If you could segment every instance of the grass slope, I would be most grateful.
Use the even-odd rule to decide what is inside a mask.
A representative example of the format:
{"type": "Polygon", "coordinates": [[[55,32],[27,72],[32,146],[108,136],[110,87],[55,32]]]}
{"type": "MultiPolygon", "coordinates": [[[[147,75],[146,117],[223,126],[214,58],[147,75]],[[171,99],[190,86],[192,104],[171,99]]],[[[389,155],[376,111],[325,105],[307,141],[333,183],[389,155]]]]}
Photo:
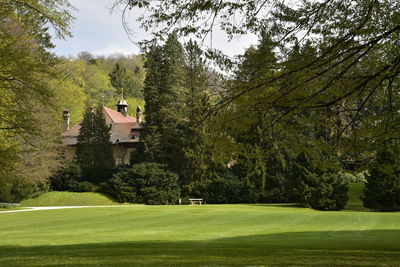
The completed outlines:
{"type": "Polygon", "coordinates": [[[106,205],[110,205],[121,204],[115,202],[106,196],[98,193],[88,193],[90,192],[83,193],[63,192],[59,192],[55,191],[53,192],[49,192],[40,196],[36,198],[30,199],[25,200],[21,202],[21,206],[33,206],[37,207],[44,206],[89,206],[106,205]]]}
{"type": "Polygon", "coordinates": [[[27,212],[0,214],[1,227],[0,236],[0,266],[30,266],[67,265],[72,266],[101,265],[106,266],[139,265],[147,266],[162,265],[192,266],[197,265],[217,266],[224,265],[292,265],[319,266],[346,265],[369,266],[395,266],[399,264],[400,256],[400,212],[386,213],[352,211],[324,212],[284,205],[205,205],[201,206],[145,206],[107,207],[27,212]]]}

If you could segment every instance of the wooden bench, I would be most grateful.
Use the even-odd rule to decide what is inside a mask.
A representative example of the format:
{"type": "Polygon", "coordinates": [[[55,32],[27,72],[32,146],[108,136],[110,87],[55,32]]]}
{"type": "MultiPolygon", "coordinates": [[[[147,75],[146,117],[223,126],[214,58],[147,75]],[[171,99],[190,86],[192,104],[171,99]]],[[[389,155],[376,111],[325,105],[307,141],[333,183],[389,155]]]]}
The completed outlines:
{"type": "Polygon", "coordinates": [[[191,205],[197,204],[202,205],[203,201],[203,199],[189,199],[189,200],[191,203],[191,205]]]}

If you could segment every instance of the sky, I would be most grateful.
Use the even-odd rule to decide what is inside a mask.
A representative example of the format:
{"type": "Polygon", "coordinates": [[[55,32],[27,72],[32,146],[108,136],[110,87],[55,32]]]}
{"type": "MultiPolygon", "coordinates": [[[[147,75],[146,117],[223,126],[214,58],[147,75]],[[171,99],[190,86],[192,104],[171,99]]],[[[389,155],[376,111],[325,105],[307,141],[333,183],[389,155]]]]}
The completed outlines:
{"type": "MultiPolygon", "coordinates": [[[[96,56],[105,56],[120,53],[127,55],[140,53],[140,48],[129,40],[129,38],[122,25],[121,12],[115,9],[111,14],[110,9],[114,0],[70,0],[70,2],[77,10],[72,12],[76,19],[71,26],[71,31],[74,37],[63,40],[57,39],[53,41],[56,46],[54,51],[57,55],[69,57],[70,56],[75,56],[82,51],[87,51],[96,56]]],[[[219,49],[228,55],[232,56],[243,53],[247,47],[257,42],[257,37],[250,35],[245,36],[240,39],[228,42],[224,33],[220,32],[216,32],[213,36],[213,48],[219,49]]],[[[133,16],[129,18],[129,25],[135,33],[131,38],[134,42],[138,42],[151,36],[152,35],[139,28],[133,16]]]]}

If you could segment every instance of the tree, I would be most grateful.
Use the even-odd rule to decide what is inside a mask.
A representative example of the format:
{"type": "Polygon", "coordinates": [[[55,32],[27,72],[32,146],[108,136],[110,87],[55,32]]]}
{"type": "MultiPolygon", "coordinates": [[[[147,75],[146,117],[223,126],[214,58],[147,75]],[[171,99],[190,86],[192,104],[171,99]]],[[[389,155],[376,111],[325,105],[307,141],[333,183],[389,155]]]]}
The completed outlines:
{"type": "Polygon", "coordinates": [[[178,184],[178,175],[168,170],[167,166],[159,163],[148,162],[134,165],[133,167],[123,169],[112,177],[108,183],[108,191],[121,202],[144,203],[154,205],[177,204],[180,192],[178,184]]]}
{"type": "Polygon", "coordinates": [[[133,80],[133,75],[130,73],[128,73],[125,67],[122,63],[118,62],[114,65],[114,66],[113,70],[109,73],[110,81],[112,85],[116,90],[118,95],[122,94],[123,92],[125,96],[138,97],[142,97],[141,86],[134,78],[133,80]],[[122,93],[122,89],[124,90],[122,93]]]}
{"type": "Polygon", "coordinates": [[[179,42],[176,35],[170,35],[163,47],[153,44],[150,48],[145,66],[147,70],[147,74],[144,86],[145,110],[146,123],[143,126],[143,133],[140,137],[144,143],[145,155],[148,161],[152,161],[161,162],[167,164],[174,170],[176,169],[173,164],[176,153],[179,153],[176,143],[177,137],[181,136],[181,130],[185,117],[182,113],[186,104],[185,99],[187,90],[184,86],[184,57],[182,45],[179,42]]]}
{"type": "Polygon", "coordinates": [[[210,125],[211,120],[203,121],[210,109],[211,103],[210,104],[208,70],[203,53],[196,42],[190,40],[184,47],[185,60],[184,67],[184,85],[187,89],[184,97],[186,105],[182,107],[181,112],[185,118],[182,124],[182,135],[177,138],[180,152],[176,157],[174,165],[181,177],[182,184],[188,184],[191,182],[205,180],[210,174],[210,168],[216,167],[211,160],[210,137],[211,130],[210,125]]]}
{"type": "Polygon", "coordinates": [[[50,26],[59,37],[69,36],[68,27],[72,17],[69,11],[70,5],[62,0],[43,1],[39,0],[27,1],[6,0],[0,3],[0,124],[0,201],[18,201],[25,197],[32,196],[34,192],[46,188],[45,180],[48,176],[52,166],[56,165],[55,138],[58,134],[54,130],[58,123],[54,116],[54,111],[48,103],[53,103],[54,90],[48,81],[58,74],[54,70],[57,60],[49,50],[53,47],[49,30],[50,26]]]}
{"type": "Polygon", "coordinates": [[[367,181],[365,186],[364,193],[362,198],[364,207],[379,211],[396,211],[400,210],[400,169],[399,148],[395,140],[384,143],[378,152],[366,176],[367,181]]]}
{"type": "Polygon", "coordinates": [[[76,160],[82,171],[82,180],[97,183],[105,182],[111,178],[112,172],[114,166],[113,151],[112,145],[110,141],[110,127],[106,124],[103,112],[101,107],[95,108],[97,109],[88,108],[81,123],[80,134],[79,132],[76,154],[76,160]]]}
{"type": "Polygon", "coordinates": [[[327,157],[322,155],[319,159],[315,159],[305,153],[300,153],[292,163],[289,172],[292,188],[297,202],[304,206],[319,210],[340,210],[344,208],[348,199],[347,193],[348,191],[348,187],[347,182],[337,169],[332,168],[332,164],[323,164],[327,157]]]}
{"type": "Polygon", "coordinates": [[[398,131],[393,117],[397,114],[394,97],[399,95],[400,54],[398,52],[398,38],[400,31],[398,16],[400,2],[389,0],[358,0],[354,1],[328,0],[319,1],[307,0],[294,4],[290,1],[249,1],[245,0],[225,1],[205,1],[201,2],[193,0],[165,1],[116,0],[114,6],[138,7],[145,11],[139,19],[144,29],[157,29],[157,35],[162,36],[172,31],[204,38],[208,34],[212,39],[212,34],[216,27],[221,27],[231,38],[249,33],[259,34],[265,31],[270,33],[273,40],[279,44],[276,49],[280,51],[279,63],[285,65],[288,60],[286,50],[293,41],[300,39],[302,43],[312,40],[318,49],[314,60],[299,64],[293,69],[276,76],[270,76],[242,89],[219,103],[216,108],[221,108],[234,99],[277,81],[284,81],[288,75],[307,71],[310,75],[302,76],[294,83],[279,92],[271,92],[268,99],[260,109],[266,111],[277,106],[287,109],[284,115],[278,117],[279,121],[285,120],[298,111],[324,107],[328,108],[336,104],[344,105],[340,113],[347,115],[348,119],[338,132],[340,134],[352,127],[358,128],[360,124],[371,125],[369,116],[364,116],[371,111],[374,100],[379,99],[385,103],[374,115],[379,117],[385,127],[363,127],[357,134],[355,140],[375,139],[382,135],[391,135],[398,131]],[[312,83],[319,81],[317,90],[310,90],[307,95],[297,93],[312,83]]]}

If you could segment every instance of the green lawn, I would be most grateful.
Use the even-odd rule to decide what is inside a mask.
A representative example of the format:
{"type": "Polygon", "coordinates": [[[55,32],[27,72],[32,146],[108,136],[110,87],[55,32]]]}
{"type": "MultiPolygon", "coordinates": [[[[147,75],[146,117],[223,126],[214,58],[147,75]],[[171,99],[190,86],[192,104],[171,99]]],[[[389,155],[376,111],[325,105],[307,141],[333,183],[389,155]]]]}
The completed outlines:
{"type": "Polygon", "coordinates": [[[223,265],[303,265],[310,266],[345,265],[368,266],[395,266],[400,264],[400,213],[381,213],[358,211],[324,212],[284,205],[206,205],[202,206],[145,206],[107,207],[23,212],[0,214],[0,266],[31,266],[68,265],[72,266],[101,265],[107,266],[124,265],[185,265],[189,266],[196,265],[218,266],[223,265]]]}
{"type": "Polygon", "coordinates": [[[30,207],[53,206],[88,206],[111,205],[119,205],[122,203],[117,203],[108,197],[104,195],[97,193],[89,193],[91,192],[82,193],[64,192],[52,191],[44,194],[36,198],[25,200],[21,202],[21,206],[30,207]]]}

